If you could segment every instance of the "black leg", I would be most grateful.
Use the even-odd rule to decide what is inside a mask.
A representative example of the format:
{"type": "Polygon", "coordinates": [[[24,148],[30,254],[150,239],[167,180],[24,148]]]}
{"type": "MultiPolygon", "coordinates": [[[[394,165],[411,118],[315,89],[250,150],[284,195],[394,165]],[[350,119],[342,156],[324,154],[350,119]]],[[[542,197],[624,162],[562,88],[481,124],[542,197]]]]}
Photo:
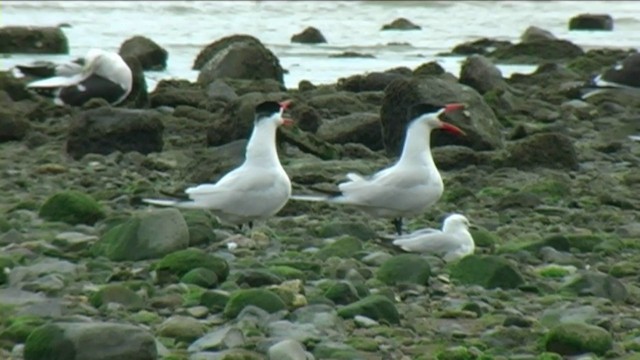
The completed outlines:
{"type": "Polygon", "coordinates": [[[398,235],[402,235],[402,223],[403,221],[401,217],[397,218],[395,218],[392,220],[392,224],[393,224],[398,235]]]}
{"type": "Polygon", "coordinates": [[[238,231],[242,231],[243,229],[243,224],[238,224],[237,227],[238,231]]]}
{"type": "Polygon", "coordinates": [[[251,221],[249,221],[248,224],[250,231],[253,227],[253,222],[251,221]]]}

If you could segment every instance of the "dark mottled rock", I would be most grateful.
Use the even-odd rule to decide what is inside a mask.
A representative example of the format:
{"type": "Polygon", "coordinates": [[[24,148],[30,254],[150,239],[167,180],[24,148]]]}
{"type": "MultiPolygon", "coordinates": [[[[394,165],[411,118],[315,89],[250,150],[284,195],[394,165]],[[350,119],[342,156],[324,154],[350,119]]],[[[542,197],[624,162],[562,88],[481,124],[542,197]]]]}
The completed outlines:
{"type": "Polygon", "coordinates": [[[482,55],[475,54],[468,57],[462,64],[460,72],[460,83],[470,86],[482,94],[495,89],[505,89],[507,85],[503,78],[501,72],[489,59],[482,55]]]}
{"type": "Polygon", "coordinates": [[[507,41],[500,40],[487,38],[482,38],[480,39],[463,43],[456,46],[452,49],[451,53],[458,55],[485,54],[485,55],[498,49],[512,45],[511,42],[507,41]]]}
{"type": "Polygon", "coordinates": [[[22,140],[27,134],[30,128],[30,123],[26,120],[22,114],[9,108],[2,108],[0,111],[0,142],[18,140],[22,140]]]}
{"type": "Polygon", "coordinates": [[[291,42],[294,43],[312,44],[325,43],[327,42],[321,31],[314,27],[306,27],[301,33],[295,34],[291,37],[291,42]]]}
{"type": "Polygon", "coordinates": [[[322,123],[320,115],[316,109],[307,105],[303,104],[293,104],[290,110],[291,118],[295,120],[296,126],[301,130],[309,132],[314,133],[318,130],[322,123]]]}
{"type": "Polygon", "coordinates": [[[345,51],[345,52],[334,54],[329,55],[330,58],[375,58],[375,56],[371,54],[366,53],[362,53],[351,51],[345,51]]]}
{"type": "Polygon", "coordinates": [[[538,63],[547,61],[570,60],[585,53],[579,46],[565,40],[534,40],[536,41],[523,42],[499,48],[486,55],[493,59],[495,59],[501,62],[516,63],[538,63]]]}
{"type": "Polygon", "coordinates": [[[575,170],[579,168],[579,162],[575,148],[571,139],[562,134],[549,132],[550,133],[541,133],[532,135],[520,140],[511,143],[506,146],[506,154],[501,163],[506,166],[511,166],[522,169],[541,167],[575,170]]]}
{"type": "Polygon", "coordinates": [[[432,61],[420,65],[411,73],[415,76],[436,76],[444,74],[445,72],[444,68],[436,61],[432,61]]]}
{"type": "Polygon", "coordinates": [[[422,28],[409,20],[405,18],[397,18],[390,23],[382,26],[381,30],[419,30],[422,28]]]}
{"type": "Polygon", "coordinates": [[[610,15],[606,14],[581,14],[570,19],[569,24],[569,30],[602,30],[609,31],[613,30],[613,19],[610,15]]]}
{"type": "Polygon", "coordinates": [[[159,107],[163,106],[176,107],[180,105],[186,105],[194,107],[204,107],[204,105],[208,99],[207,91],[200,86],[201,85],[191,83],[186,80],[161,80],[157,85],[155,89],[150,95],[150,99],[151,107],[159,107]]]}
{"type": "Polygon", "coordinates": [[[129,56],[137,58],[144,70],[163,70],[166,68],[168,57],[168,52],[154,41],[144,36],[134,36],[124,41],[120,46],[119,53],[122,56],[129,56]]]}
{"type": "Polygon", "coordinates": [[[535,26],[529,26],[521,36],[520,38],[522,43],[533,42],[531,41],[550,40],[554,40],[558,39],[549,31],[535,26]]]}
{"type": "Polygon", "coordinates": [[[282,83],[284,71],[277,57],[257,39],[248,35],[235,35],[218,40],[206,47],[198,56],[194,64],[194,69],[199,69],[198,83],[208,84],[219,78],[229,78],[253,80],[258,79],[272,79],[282,83]]]}
{"type": "Polygon", "coordinates": [[[394,303],[386,297],[381,295],[370,295],[370,296],[343,307],[338,310],[338,315],[344,318],[352,318],[358,315],[365,316],[375,320],[382,321],[392,324],[399,324],[400,318],[398,311],[394,303]]]}
{"type": "Polygon", "coordinates": [[[382,143],[382,135],[379,114],[371,113],[353,113],[348,115],[324,122],[319,128],[317,132],[318,137],[330,143],[338,144],[353,143],[360,143],[366,146],[372,150],[379,150],[383,148],[382,143]]]}
{"type": "Polygon", "coordinates": [[[163,135],[164,127],[158,112],[150,110],[137,110],[102,107],[81,112],[72,120],[66,145],[66,151],[76,160],[89,153],[108,154],[117,151],[125,152],[136,151],[145,154],[162,151],[163,145],[163,135]]]}
{"type": "Polygon", "coordinates": [[[401,78],[405,78],[407,76],[393,72],[373,72],[365,75],[354,75],[346,78],[342,78],[338,80],[336,88],[339,90],[355,92],[374,91],[382,91],[394,80],[401,78]]]}
{"type": "Polygon", "coordinates": [[[500,125],[491,109],[474,89],[461,84],[432,77],[416,79],[402,79],[394,81],[385,89],[385,93],[380,111],[384,144],[387,154],[396,155],[400,153],[403,144],[406,131],[407,117],[407,111],[412,104],[425,101],[438,104],[457,103],[462,103],[466,105],[465,111],[443,117],[447,121],[452,123],[466,132],[467,136],[457,136],[441,131],[433,131],[431,147],[454,144],[468,146],[477,150],[488,150],[502,147],[502,140],[500,132],[500,125]]]}
{"type": "Polygon", "coordinates": [[[364,103],[357,95],[351,92],[342,91],[325,94],[321,94],[311,97],[307,102],[307,104],[317,110],[322,119],[330,119],[348,115],[352,113],[361,112],[366,112],[374,109],[374,107],[364,103]]]}
{"type": "Polygon", "coordinates": [[[596,272],[591,272],[587,271],[579,274],[562,288],[562,290],[581,296],[596,296],[610,299],[615,302],[624,302],[629,296],[628,292],[625,286],[621,281],[610,275],[596,272]]]}
{"type": "Polygon", "coordinates": [[[30,91],[25,88],[25,83],[23,79],[16,79],[10,71],[0,71],[0,92],[4,91],[12,101],[19,101],[28,99],[32,99],[34,97],[30,91]]]}
{"type": "Polygon", "coordinates": [[[42,27],[20,26],[8,26],[0,28],[0,53],[48,54],[67,54],[69,50],[67,37],[61,29],[57,27],[42,27]]]}
{"type": "Polygon", "coordinates": [[[140,62],[137,58],[129,56],[123,56],[123,59],[131,70],[133,75],[132,88],[128,96],[120,105],[121,107],[136,108],[145,108],[149,107],[149,96],[144,71],[140,62]]]}

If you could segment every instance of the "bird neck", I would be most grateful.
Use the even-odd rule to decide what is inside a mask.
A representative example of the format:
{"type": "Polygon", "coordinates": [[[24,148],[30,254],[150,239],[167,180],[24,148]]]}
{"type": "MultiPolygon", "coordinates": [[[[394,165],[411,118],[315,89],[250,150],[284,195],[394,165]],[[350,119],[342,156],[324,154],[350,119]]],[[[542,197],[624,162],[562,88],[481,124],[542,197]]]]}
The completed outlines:
{"type": "Polygon", "coordinates": [[[275,141],[277,128],[276,124],[270,121],[262,121],[255,124],[250,138],[247,145],[246,151],[245,162],[257,164],[271,164],[275,162],[279,162],[275,141]]]}
{"type": "Polygon", "coordinates": [[[421,165],[435,165],[430,148],[430,139],[431,131],[426,131],[420,128],[425,125],[419,124],[411,124],[408,129],[403,148],[399,162],[414,165],[420,164],[421,165]]]}

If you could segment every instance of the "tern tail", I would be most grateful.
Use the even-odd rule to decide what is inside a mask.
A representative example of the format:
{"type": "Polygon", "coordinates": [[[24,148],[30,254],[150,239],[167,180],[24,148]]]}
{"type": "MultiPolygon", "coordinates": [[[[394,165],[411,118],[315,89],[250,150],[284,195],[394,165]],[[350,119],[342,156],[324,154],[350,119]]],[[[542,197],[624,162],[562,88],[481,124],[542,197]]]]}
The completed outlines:
{"type": "Polygon", "coordinates": [[[196,202],[191,201],[173,200],[148,199],[141,199],[145,203],[161,206],[170,206],[180,208],[191,209],[204,208],[203,206],[199,206],[196,202]]]}
{"type": "Polygon", "coordinates": [[[331,198],[329,196],[315,195],[293,195],[289,198],[293,200],[307,201],[311,201],[318,202],[327,201],[331,198]]]}

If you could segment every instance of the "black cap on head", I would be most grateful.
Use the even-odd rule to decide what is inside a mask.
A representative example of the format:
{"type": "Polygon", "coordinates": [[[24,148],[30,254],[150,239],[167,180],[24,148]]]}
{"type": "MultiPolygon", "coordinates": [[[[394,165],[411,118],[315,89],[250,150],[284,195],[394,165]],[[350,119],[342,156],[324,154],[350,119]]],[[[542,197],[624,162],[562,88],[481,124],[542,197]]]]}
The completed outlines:
{"type": "Polygon", "coordinates": [[[281,106],[278,102],[274,101],[264,101],[256,106],[255,109],[256,118],[258,119],[271,116],[276,113],[280,113],[281,106]]]}
{"type": "Polygon", "coordinates": [[[419,103],[410,107],[408,114],[408,120],[410,121],[415,119],[421,116],[426,114],[435,113],[443,109],[445,107],[441,105],[436,105],[428,103],[419,103]]]}

